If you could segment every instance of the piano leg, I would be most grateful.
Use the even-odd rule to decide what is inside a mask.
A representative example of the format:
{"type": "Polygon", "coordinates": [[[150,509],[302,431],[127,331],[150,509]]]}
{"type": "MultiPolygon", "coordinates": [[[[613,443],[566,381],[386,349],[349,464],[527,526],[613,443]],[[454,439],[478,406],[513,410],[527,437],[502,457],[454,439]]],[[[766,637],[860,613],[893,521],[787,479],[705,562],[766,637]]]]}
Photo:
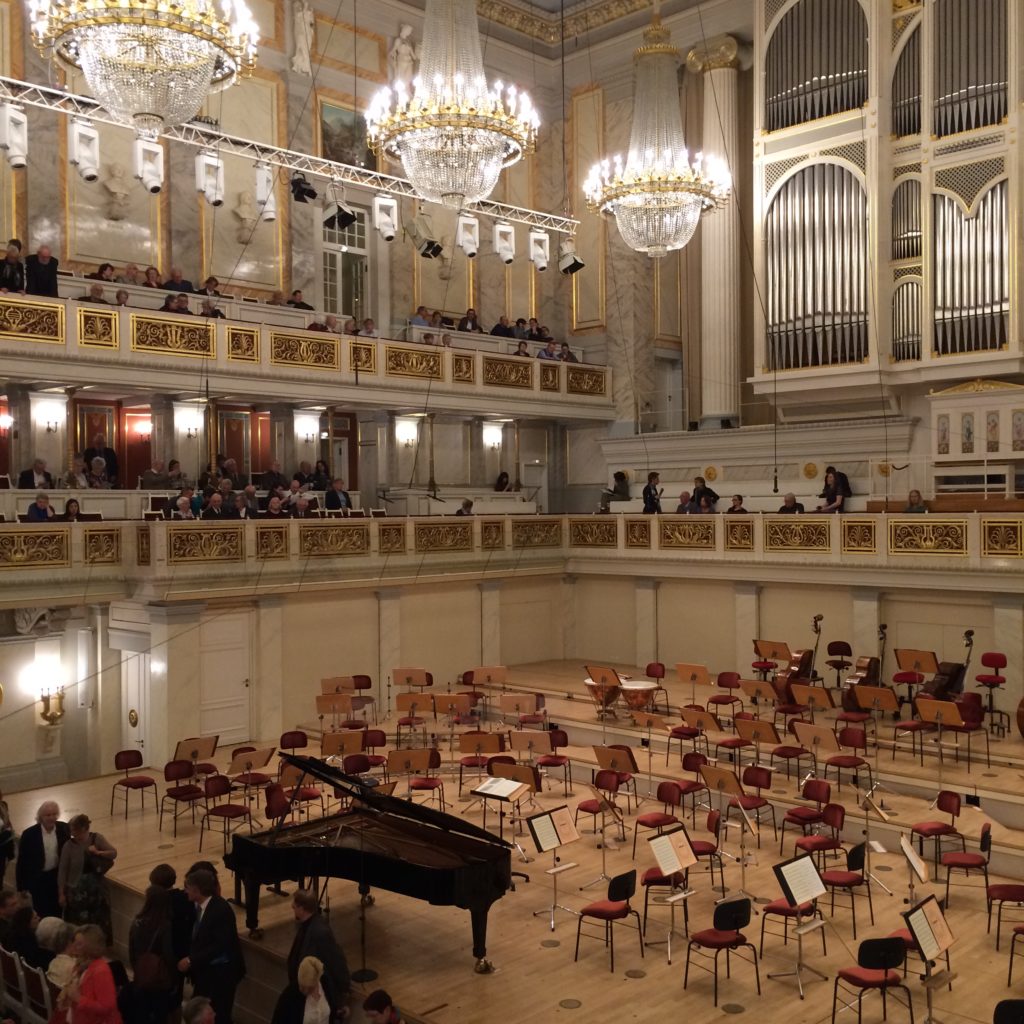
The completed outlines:
{"type": "MultiPolygon", "coordinates": [[[[262,931],[259,927],[259,902],[262,885],[258,879],[247,874],[244,879],[246,918],[246,926],[251,939],[262,939],[262,931]]],[[[239,874],[236,872],[236,891],[239,874]]]]}
{"type": "Polygon", "coordinates": [[[486,958],[486,941],[487,921],[490,904],[478,904],[470,908],[473,938],[473,954],[476,959],[474,971],[481,974],[492,973],[495,969],[493,963],[486,958]]]}

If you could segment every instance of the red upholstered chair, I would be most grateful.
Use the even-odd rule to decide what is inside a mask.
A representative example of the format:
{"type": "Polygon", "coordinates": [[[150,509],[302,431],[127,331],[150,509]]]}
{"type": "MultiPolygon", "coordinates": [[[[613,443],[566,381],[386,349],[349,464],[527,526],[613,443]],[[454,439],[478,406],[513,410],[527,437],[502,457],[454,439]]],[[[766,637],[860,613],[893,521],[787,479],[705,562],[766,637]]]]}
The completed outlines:
{"type": "Polygon", "coordinates": [[[988,821],[982,825],[978,852],[951,851],[941,854],[940,862],[946,869],[946,884],[945,905],[948,909],[950,898],[950,875],[955,870],[965,872],[965,876],[969,878],[971,870],[980,870],[983,874],[986,891],[989,884],[988,867],[991,850],[991,825],[988,821]]]}
{"type": "MultiPolygon", "coordinates": [[[[753,787],[756,793],[731,798],[727,807],[726,820],[730,818],[733,810],[742,807],[748,815],[752,814],[757,824],[761,823],[763,812],[770,811],[774,835],[778,839],[775,808],[761,793],[765,789],[770,790],[772,783],[772,773],[763,766],[751,765],[744,769],[741,780],[744,787],[753,787]]],[[[760,830],[758,830],[758,848],[760,848],[760,830]]]]}
{"type": "Polygon", "coordinates": [[[554,769],[561,768],[563,772],[564,788],[564,796],[570,796],[569,786],[571,775],[571,759],[566,755],[557,752],[569,746],[567,731],[559,729],[553,729],[548,732],[552,749],[552,753],[542,754],[536,760],[536,766],[542,769],[554,769]]]}
{"type": "Polygon", "coordinates": [[[751,914],[751,900],[744,898],[722,902],[715,907],[712,927],[692,934],[688,944],[686,966],[684,974],[684,991],[688,985],[688,977],[692,954],[696,951],[699,956],[713,960],[713,968],[708,968],[702,964],[696,964],[714,975],[714,1005],[718,1006],[718,965],[719,955],[724,949],[727,959],[727,977],[730,954],[745,948],[750,948],[757,986],[757,993],[761,992],[756,948],[740,930],[750,924],[751,914]]]}
{"type": "Polygon", "coordinates": [[[413,776],[410,780],[409,787],[412,792],[426,792],[438,798],[439,808],[443,813],[446,807],[443,780],[435,773],[441,768],[441,756],[438,749],[432,747],[429,757],[426,776],[413,776]]]}
{"type": "Polygon", "coordinates": [[[915,671],[898,671],[893,676],[893,687],[898,690],[901,685],[907,687],[907,696],[901,699],[901,703],[908,703],[912,705],[916,694],[916,688],[923,685],[925,678],[922,673],[915,671]]]}
{"type": "Polygon", "coordinates": [[[368,729],[363,732],[362,739],[363,752],[366,753],[372,770],[378,768],[382,769],[384,781],[388,781],[387,755],[376,753],[378,749],[387,748],[387,737],[385,731],[378,729],[368,729]]]}
{"type": "Polygon", "coordinates": [[[517,723],[520,729],[530,726],[537,726],[541,728],[546,728],[547,722],[547,712],[545,704],[545,695],[542,693],[535,693],[536,701],[536,711],[522,713],[518,715],[517,723]]]}
{"type": "MultiPolygon", "coordinates": [[[[798,926],[817,917],[823,920],[823,916],[814,901],[808,901],[793,908],[784,897],[773,901],[761,908],[762,920],[759,953],[763,957],[763,946],[768,918],[772,916],[780,918],[783,923],[783,929],[782,936],[784,945],[788,945],[788,930],[791,920],[798,926]]],[[[820,928],[823,955],[827,955],[825,928],[820,928]]],[[[776,931],[768,934],[778,934],[776,931]]]]}
{"type": "Polygon", "coordinates": [[[125,805],[125,820],[128,816],[128,808],[129,794],[134,791],[140,792],[141,810],[145,811],[145,794],[148,789],[152,789],[155,803],[157,798],[156,781],[149,775],[131,775],[131,771],[142,766],[144,762],[141,751],[136,749],[117,751],[114,761],[115,769],[124,772],[124,778],[118,780],[112,787],[110,812],[112,816],[115,797],[118,793],[123,794],[125,805]]]}
{"type": "MultiPolygon", "coordinates": [[[[594,786],[604,794],[609,803],[614,804],[619,787],[619,773],[606,769],[597,771],[594,781],[594,786]]],[[[578,820],[579,813],[590,814],[594,816],[594,834],[598,831],[596,820],[598,815],[604,816],[599,802],[596,798],[588,798],[578,802],[574,816],[574,825],[578,820]]],[[[512,763],[516,763],[513,757],[512,763]]]]}
{"type": "Polygon", "coordinates": [[[1010,883],[997,883],[987,887],[986,893],[988,926],[987,931],[991,933],[992,906],[998,903],[996,941],[996,951],[1000,949],[1000,937],[1002,917],[1004,906],[1009,905],[1019,909],[1024,907],[1024,884],[1010,883]]]}
{"type": "Polygon", "coordinates": [[[718,674],[716,682],[717,687],[726,692],[713,694],[707,701],[708,709],[717,715],[720,709],[728,712],[731,718],[738,707],[741,712],[743,708],[743,701],[741,696],[742,690],[740,683],[740,676],[738,672],[725,671],[718,674]]]}
{"type": "Polygon", "coordinates": [[[867,739],[865,730],[861,728],[847,727],[838,731],[837,738],[840,746],[849,749],[851,753],[842,753],[831,756],[825,762],[825,776],[827,780],[829,767],[836,768],[837,787],[841,792],[841,773],[844,769],[852,771],[854,784],[857,784],[861,771],[866,771],[868,778],[868,789],[872,784],[872,772],[870,764],[858,751],[867,752],[867,739]]]}
{"type": "MultiPolygon", "coordinates": [[[[492,754],[480,752],[461,756],[459,762],[459,795],[461,796],[464,783],[464,769],[475,769],[478,773],[487,768],[492,754]]],[[[493,735],[486,732],[477,730],[463,733],[462,737],[468,742],[477,744],[480,742],[474,738],[493,735]]],[[[499,750],[505,750],[504,734],[497,734],[497,741],[499,750]]]]}
{"type": "Polygon", "coordinates": [[[802,716],[810,710],[809,705],[792,702],[784,702],[780,701],[775,704],[773,718],[773,722],[778,728],[779,716],[783,717],[783,730],[787,732],[787,723],[796,718],[802,716]]]}
{"type": "Polygon", "coordinates": [[[909,989],[903,982],[903,976],[898,969],[904,965],[906,952],[902,937],[867,939],[858,948],[858,966],[840,969],[835,980],[831,1024],[835,1024],[837,1006],[841,983],[848,994],[856,996],[859,1024],[862,1017],[862,1001],[865,994],[871,991],[880,991],[882,995],[884,1019],[887,1012],[887,992],[891,989],[902,989],[906,994],[911,1023],[913,1024],[913,1014],[912,997],[909,989]]]}
{"type": "Polygon", "coordinates": [[[163,814],[167,801],[171,802],[173,810],[173,834],[176,838],[177,817],[190,808],[193,824],[195,820],[195,804],[204,799],[204,790],[194,782],[192,761],[182,759],[169,762],[164,766],[164,779],[169,785],[160,801],[159,831],[162,831],[163,814]]]}
{"type": "MultiPolygon", "coordinates": [[[[680,746],[680,756],[682,761],[684,757],[684,745],[688,742],[692,744],[692,748],[695,752],[699,742],[703,742],[706,753],[708,749],[708,740],[702,729],[689,726],[685,722],[674,727],[669,731],[666,748],[666,767],[669,763],[673,742],[678,742],[680,746]]],[[[706,710],[699,705],[684,705],[682,709],[697,710],[706,710]]]]}
{"type": "MultiPolygon", "coordinates": [[[[635,775],[633,771],[619,771],[619,788],[625,792],[627,800],[627,811],[631,810],[630,799],[630,788],[632,788],[632,796],[639,806],[635,775]]],[[[635,754],[632,748],[627,744],[609,744],[609,748],[625,752],[627,756],[627,761],[631,761],[635,766],[635,754]]]]}
{"type": "Polygon", "coordinates": [[[291,812],[291,802],[285,794],[284,787],[279,783],[272,783],[265,789],[265,815],[268,821],[276,825],[281,823],[291,812]]]}
{"type": "Polygon", "coordinates": [[[917,823],[912,826],[912,835],[918,838],[919,851],[923,857],[924,839],[935,839],[934,864],[938,867],[941,841],[946,837],[951,837],[960,842],[965,853],[966,851],[965,838],[957,831],[956,822],[961,810],[961,798],[958,792],[943,789],[938,795],[935,809],[941,813],[950,815],[950,822],[930,820],[917,823]]]}
{"type": "Polygon", "coordinates": [[[703,781],[700,772],[701,766],[708,763],[708,758],[703,754],[696,752],[689,752],[683,756],[683,771],[693,772],[693,779],[687,779],[677,780],[681,795],[681,806],[688,796],[692,803],[692,821],[696,826],[696,813],[699,794],[707,792],[707,786],[703,781]]]}
{"type": "MultiPolygon", "coordinates": [[[[254,799],[255,795],[253,791],[264,788],[273,781],[273,776],[265,772],[249,770],[236,775],[231,778],[233,788],[243,789],[248,800],[254,799]]],[[[255,752],[257,748],[250,745],[233,748],[231,755],[231,761],[242,754],[255,752]]]]}
{"type": "Polygon", "coordinates": [[[871,924],[874,926],[873,905],[870,887],[867,883],[864,871],[866,852],[866,843],[861,843],[847,851],[847,864],[845,869],[832,869],[821,872],[821,879],[831,894],[830,915],[834,916],[836,891],[843,891],[850,894],[853,938],[857,937],[856,920],[856,901],[858,893],[862,890],[868,901],[871,924]]]}
{"type": "Polygon", "coordinates": [[[348,775],[357,776],[368,774],[371,766],[368,756],[363,753],[355,753],[344,756],[343,763],[343,772],[348,775]]]}
{"type": "Polygon", "coordinates": [[[799,723],[814,724],[805,719],[790,719],[787,725],[786,730],[794,739],[780,744],[772,750],[770,764],[774,767],[775,758],[779,758],[785,762],[787,779],[791,778],[791,766],[795,763],[797,767],[797,776],[799,777],[801,760],[806,758],[811,762],[810,767],[814,769],[815,763],[814,753],[795,741],[795,725],[799,723]]]}
{"type": "MultiPolygon", "coordinates": [[[[738,751],[754,746],[753,742],[743,739],[738,736],[733,736],[718,741],[715,745],[715,760],[719,759],[721,749],[729,752],[730,759],[738,764],[738,751]]],[[[739,719],[755,720],[757,715],[747,712],[738,712],[733,716],[734,720],[739,719]]]]}
{"type": "Polygon", "coordinates": [[[220,821],[223,834],[223,845],[226,853],[228,836],[247,822],[252,834],[253,824],[249,804],[230,803],[230,799],[217,803],[218,798],[230,797],[232,790],[232,781],[228,776],[218,774],[205,778],[204,785],[206,811],[201,821],[199,850],[202,850],[204,834],[207,828],[213,829],[214,821],[220,821]]]}
{"type": "Polygon", "coordinates": [[[365,674],[356,674],[351,676],[353,690],[357,692],[352,698],[352,708],[354,712],[365,711],[366,707],[371,707],[373,711],[373,722],[377,721],[375,698],[367,691],[371,691],[373,687],[372,677],[365,674]]]}
{"type": "Polygon", "coordinates": [[[829,803],[822,809],[822,826],[826,831],[800,837],[795,844],[797,853],[818,855],[819,869],[823,867],[826,852],[842,850],[841,834],[845,824],[845,808],[841,804],[829,803]]]}
{"type": "Polygon", "coordinates": [[[603,922],[604,930],[604,940],[610,951],[610,969],[614,974],[614,922],[628,919],[631,915],[636,917],[642,959],[644,955],[643,933],[639,913],[631,907],[630,901],[635,892],[638,872],[634,869],[610,879],[606,899],[589,904],[582,909],[579,914],[574,962],[578,960],[579,944],[582,925],[586,919],[603,922]]]}
{"type": "MultiPolygon", "coordinates": [[[[983,738],[986,746],[986,765],[991,768],[990,751],[990,735],[985,726],[984,719],[985,710],[981,700],[981,695],[974,693],[963,693],[957,699],[956,704],[965,725],[959,726],[944,726],[944,732],[959,736],[964,734],[967,738],[967,758],[968,772],[971,772],[972,756],[972,738],[976,733],[983,738]]],[[[959,743],[956,749],[956,760],[959,761],[959,743]]]]}
{"type": "Polygon", "coordinates": [[[303,808],[319,801],[321,806],[321,814],[325,813],[326,807],[326,799],[322,787],[304,782],[304,774],[301,769],[294,765],[286,764],[283,768],[280,779],[281,784],[284,788],[285,794],[292,806],[293,810],[297,810],[301,813],[303,808]]]}
{"type": "MultiPolygon", "coordinates": [[[[664,875],[659,867],[655,866],[647,869],[641,877],[640,885],[644,890],[644,910],[641,931],[645,935],[651,893],[656,890],[661,890],[670,895],[674,894],[683,890],[687,887],[687,871],[677,872],[670,875],[664,875]]],[[[687,900],[683,900],[684,933],[688,935],[688,925],[689,917],[687,900]]]]}
{"type": "Polygon", "coordinates": [[[706,823],[707,831],[711,833],[714,838],[713,842],[702,840],[691,840],[691,846],[699,862],[705,859],[709,862],[709,866],[711,873],[711,884],[714,889],[714,875],[716,863],[719,871],[722,889],[724,892],[724,869],[723,860],[720,848],[721,832],[721,813],[717,810],[711,810],[708,815],[706,823]]]}
{"type": "Polygon", "coordinates": [[[290,730],[283,733],[279,740],[279,748],[288,752],[294,754],[297,749],[301,749],[308,746],[308,735],[302,730],[290,730]]]}
{"type": "Polygon", "coordinates": [[[670,714],[668,693],[662,682],[666,676],[666,666],[660,662],[650,662],[645,667],[645,675],[656,682],[658,686],[651,698],[651,711],[658,711],[659,696],[663,702],[665,714],[670,714]]]}
{"type": "Polygon", "coordinates": [[[994,703],[994,692],[1005,685],[1006,679],[1003,673],[1007,665],[1007,656],[999,652],[984,652],[980,659],[982,666],[990,671],[977,674],[975,678],[980,688],[987,692],[986,713],[990,719],[990,725],[994,730],[998,730],[1001,735],[1005,735],[1009,726],[1009,717],[1006,712],[995,708],[994,703]]]}
{"type": "Polygon", "coordinates": [[[406,729],[410,732],[416,729],[422,729],[422,742],[425,746],[427,741],[425,712],[432,707],[432,698],[419,691],[396,694],[396,706],[399,716],[396,722],[396,746],[401,746],[402,729],[406,729]]]}
{"type": "Polygon", "coordinates": [[[920,766],[924,767],[924,735],[937,732],[937,725],[922,721],[920,718],[913,718],[894,723],[892,757],[895,761],[897,744],[901,735],[909,735],[911,739],[911,755],[913,756],[916,750],[919,755],[920,766]]]}
{"type": "Polygon", "coordinates": [[[782,855],[787,824],[801,829],[803,835],[807,835],[809,829],[822,822],[822,807],[829,802],[831,794],[831,785],[823,780],[813,778],[807,780],[803,787],[801,796],[805,800],[812,802],[815,806],[797,805],[786,812],[782,824],[780,847],[780,855],[782,855]]]}
{"type": "MultiPolygon", "coordinates": [[[[899,929],[891,933],[888,937],[901,940],[904,944],[906,958],[913,956],[922,963],[923,968],[924,963],[915,941],[909,929],[899,929]]],[[[948,948],[945,952],[946,970],[951,972],[950,957],[950,952],[948,948]]],[[[904,979],[907,975],[907,963],[905,959],[902,972],[904,979]]],[[[949,990],[952,991],[952,975],[950,975],[949,990]]]]}
{"type": "Polygon", "coordinates": [[[670,813],[670,809],[681,807],[682,795],[679,785],[672,781],[663,781],[658,784],[655,798],[663,804],[663,811],[653,811],[638,815],[635,822],[633,850],[632,855],[635,860],[637,840],[641,829],[654,830],[658,836],[666,828],[679,824],[679,820],[674,814],[670,813]]]}
{"type": "Polygon", "coordinates": [[[830,641],[827,646],[827,657],[825,664],[836,672],[836,681],[835,685],[837,689],[842,687],[844,673],[852,667],[852,651],[851,645],[845,641],[830,641]]]}
{"type": "Polygon", "coordinates": [[[773,660],[761,658],[757,653],[755,643],[755,659],[751,664],[752,669],[757,673],[759,679],[766,681],[770,675],[774,676],[778,667],[777,662],[773,660]]]}
{"type": "Polygon", "coordinates": [[[858,709],[850,710],[840,707],[835,718],[837,729],[846,726],[858,727],[866,730],[869,725],[872,730],[877,741],[877,724],[873,715],[870,711],[858,709]]]}

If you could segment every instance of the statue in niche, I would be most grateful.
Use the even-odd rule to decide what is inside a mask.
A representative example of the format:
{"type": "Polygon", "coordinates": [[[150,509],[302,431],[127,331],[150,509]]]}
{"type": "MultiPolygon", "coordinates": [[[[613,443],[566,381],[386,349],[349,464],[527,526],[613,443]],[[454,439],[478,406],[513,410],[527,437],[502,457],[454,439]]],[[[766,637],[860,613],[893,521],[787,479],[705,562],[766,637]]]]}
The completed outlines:
{"type": "Polygon", "coordinates": [[[125,219],[127,215],[130,197],[130,187],[127,169],[120,163],[114,162],[108,165],[108,175],[103,184],[108,194],[106,218],[112,221],[120,221],[125,219]]]}
{"type": "Polygon", "coordinates": [[[420,46],[411,40],[413,28],[407,24],[402,24],[398,35],[394,40],[388,58],[392,84],[400,81],[409,87],[416,74],[416,66],[420,57],[420,46]]]}
{"type": "Polygon", "coordinates": [[[305,0],[293,4],[293,24],[294,40],[292,62],[292,72],[308,76],[312,76],[311,57],[315,28],[315,22],[313,10],[305,0]]]}
{"type": "Polygon", "coordinates": [[[454,247],[453,240],[450,236],[444,236],[441,240],[443,248],[439,261],[438,274],[438,278],[443,281],[450,281],[452,276],[454,259],[453,252],[454,247]]]}
{"type": "Polygon", "coordinates": [[[46,636],[63,629],[70,614],[70,609],[59,609],[38,606],[18,608],[4,614],[0,619],[0,636],[46,636]]]}
{"type": "Polygon", "coordinates": [[[238,192],[238,200],[233,212],[239,223],[236,239],[241,245],[249,242],[259,221],[260,212],[253,194],[248,191],[238,192]]]}

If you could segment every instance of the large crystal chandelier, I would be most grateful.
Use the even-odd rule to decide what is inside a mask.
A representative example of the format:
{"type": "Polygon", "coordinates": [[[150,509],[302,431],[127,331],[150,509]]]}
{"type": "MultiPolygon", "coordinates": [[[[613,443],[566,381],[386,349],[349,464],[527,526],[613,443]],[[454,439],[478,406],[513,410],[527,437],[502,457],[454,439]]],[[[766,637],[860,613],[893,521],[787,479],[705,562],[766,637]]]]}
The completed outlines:
{"type": "Polygon", "coordinates": [[[731,189],[731,176],[722,160],[698,155],[692,160],[685,146],[677,85],[678,50],[670,44],[670,33],[656,12],[651,25],[644,31],[644,45],[635,51],[636,70],[633,119],[628,155],[624,165],[620,154],[594,165],[582,187],[591,210],[614,214],[621,237],[633,249],[657,258],[688,245],[704,212],[726,203],[731,189]]]}
{"type": "Polygon", "coordinates": [[[401,162],[409,180],[424,199],[457,208],[489,197],[502,170],[533,150],[539,119],[528,95],[514,87],[497,81],[489,87],[484,73],[474,0],[426,0],[423,44],[419,74],[412,83],[412,93],[400,79],[393,87],[380,90],[371,102],[366,114],[370,144],[379,152],[401,162]]]}
{"type": "Polygon", "coordinates": [[[233,83],[239,75],[249,74],[255,64],[258,28],[243,0],[27,0],[33,37],[38,50],[65,65],[80,68],[94,97],[114,119],[146,134],[157,134],[164,128],[187,122],[195,116],[209,93],[233,83]]]}

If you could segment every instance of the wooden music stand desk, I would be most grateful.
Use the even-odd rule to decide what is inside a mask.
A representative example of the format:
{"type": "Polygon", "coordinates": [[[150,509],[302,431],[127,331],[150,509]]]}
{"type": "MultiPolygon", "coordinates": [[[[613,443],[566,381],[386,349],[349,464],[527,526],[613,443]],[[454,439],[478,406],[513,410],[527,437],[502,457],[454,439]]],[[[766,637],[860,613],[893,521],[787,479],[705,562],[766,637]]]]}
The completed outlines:
{"type": "Polygon", "coordinates": [[[317,716],[322,719],[330,715],[332,719],[331,726],[332,730],[337,730],[340,720],[350,720],[353,714],[352,705],[352,694],[336,693],[315,696],[317,716]]]}
{"type": "Polygon", "coordinates": [[[915,672],[925,675],[934,675],[938,670],[938,661],[934,652],[915,649],[895,649],[894,651],[897,663],[901,671],[910,672],[915,672]]]}
{"type": "Polygon", "coordinates": [[[795,702],[808,707],[813,724],[815,711],[823,712],[836,707],[831,691],[825,687],[793,682],[790,686],[795,702]]]}
{"type": "Polygon", "coordinates": [[[175,752],[174,760],[186,760],[196,762],[213,758],[217,748],[219,736],[196,737],[184,739],[177,743],[175,752]]]}
{"type": "Polygon", "coordinates": [[[754,640],[755,651],[760,660],[771,661],[788,664],[791,659],[791,652],[789,646],[784,642],[764,640],[754,640]]]}
{"type": "Polygon", "coordinates": [[[418,687],[422,688],[432,684],[427,679],[428,674],[426,670],[421,668],[400,667],[392,670],[391,676],[392,680],[395,685],[403,684],[409,688],[418,687]]]}
{"type": "Polygon", "coordinates": [[[551,736],[550,732],[539,730],[509,730],[508,735],[509,747],[516,752],[517,759],[526,760],[532,765],[534,757],[538,754],[552,753],[551,736]]]}
{"type": "Polygon", "coordinates": [[[935,725],[937,729],[937,735],[936,740],[939,758],[939,791],[943,789],[942,768],[944,760],[942,742],[943,729],[950,727],[962,727],[964,722],[959,709],[953,701],[937,700],[927,697],[918,696],[915,701],[917,710],[923,722],[935,725]]]}
{"type": "Polygon", "coordinates": [[[691,685],[691,702],[696,704],[696,686],[711,686],[711,681],[708,670],[703,664],[677,663],[675,668],[680,681],[691,685]]]}
{"type": "Polygon", "coordinates": [[[763,700],[773,704],[778,702],[778,694],[771,683],[763,680],[740,679],[740,685],[746,695],[754,702],[763,700]]]}
{"type": "Polygon", "coordinates": [[[499,684],[503,686],[507,683],[508,671],[507,666],[494,665],[489,666],[477,666],[472,669],[474,679],[472,684],[474,688],[481,683],[485,683],[489,685],[499,684]]]}
{"type": "Polygon", "coordinates": [[[711,712],[685,708],[681,708],[680,713],[683,720],[688,727],[699,730],[703,733],[719,733],[723,731],[720,722],[711,712]]]}
{"type": "Polygon", "coordinates": [[[896,712],[899,708],[898,697],[894,690],[886,686],[870,686],[859,684],[852,687],[854,695],[859,707],[864,711],[877,712],[896,712]]]}
{"type": "Polygon", "coordinates": [[[472,712],[472,697],[467,693],[446,693],[434,695],[434,707],[453,718],[467,716],[472,712]]]}
{"type": "Polygon", "coordinates": [[[796,721],[792,726],[801,745],[811,753],[816,775],[819,759],[825,759],[839,753],[841,749],[835,731],[832,727],[796,721]]]}
{"type": "Polygon", "coordinates": [[[499,754],[502,750],[501,733],[481,732],[467,732],[459,735],[459,744],[460,754],[467,756],[474,755],[478,756],[499,754]]]}
{"type": "MultiPolygon", "coordinates": [[[[742,739],[755,745],[755,764],[760,764],[761,750],[761,744],[766,743],[777,746],[781,743],[781,739],[773,723],[755,719],[736,719],[735,724],[737,735],[742,739]]],[[[770,766],[762,766],[773,770],[770,766]]]]}
{"type": "Polygon", "coordinates": [[[639,770],[632,748],[623,749],[598,746],[594,746],[593,750],[601,770],[609,770],[618,773],[627,772],[637,774],[639,770]]]}
{"type": "Polygon", "coordinates": [[[352,754],[361,753],[363,749],[363,730],[346,730],[339,732],[322,734],[321,747],[321,756],[325,758],[333,756],[344,758],[352,754]]]}
{"type": "Polygon", "coordinates": [[[499,706],[503,716],[510,715],[518,716],[537,713],[537,695],[533,693],[525,693],[521,694],[503,694],[499,696],[499,706]]]}
{"type": "Polygon", "coordinates": [[[234,776],[250,772],[259,771],[268,766],[277,748],[272,746],[239,754],[234,757],[226,772],[227,776],[234,776]]]}
{"type": "Polygon", "coordinates": [[[354,690],[354,679],[350,676],[337,676],[321,679],[321,692],[326,695],[340,693],[354,690]]]}

